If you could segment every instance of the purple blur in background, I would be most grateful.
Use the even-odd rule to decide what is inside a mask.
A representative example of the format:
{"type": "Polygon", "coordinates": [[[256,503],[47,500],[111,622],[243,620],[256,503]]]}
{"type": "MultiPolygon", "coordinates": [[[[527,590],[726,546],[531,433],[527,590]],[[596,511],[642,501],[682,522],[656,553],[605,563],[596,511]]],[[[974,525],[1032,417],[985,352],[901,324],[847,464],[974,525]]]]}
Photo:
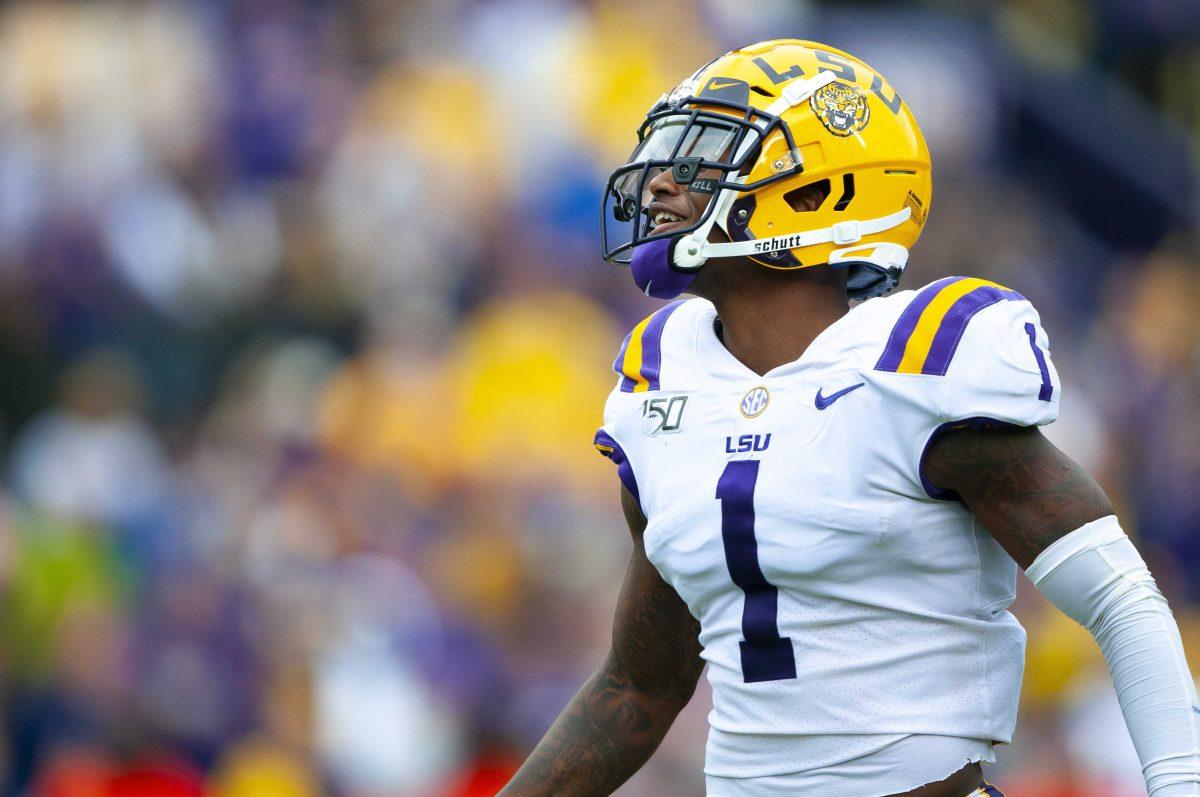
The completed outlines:
{"type": "MultiPolygon", "coordinates": [[[[1062,419],[1046,431],[1109,489],[1178,614],[1194,669],[1200,657],[1200,298],[1195,229],[1200,89],[1200,14],[1193,0],[832,3],[812,0],[405,0],[233,0],[181,2],[39,0],[0,6],[0,710],[0,794],[46,797],[129,795],[457,797],[492,794],[602,657],[628,545],[613,470],[590,446],[623,335],[662,304],[640,295],[624,269],[599,260],[598,205],[606,174],[628,156],[640,118],[658,96],[724,49],[782,35],[819,39],[854,53],[885,73],[922,122],[934,157],[934,208],[901,288],[960,273],[992,279],[1030,298],[1039,308],[1064,385],[1062,419]]],[[[1019,734],[987,777],[1022,797],[1144,794],[1104,665],[1087,636],[1023,585],[1016,609],[1031,635],[1019,734]]],[[[620,795],[699,795],[708,694],[703,686],[654,759],[620,795]]]]}

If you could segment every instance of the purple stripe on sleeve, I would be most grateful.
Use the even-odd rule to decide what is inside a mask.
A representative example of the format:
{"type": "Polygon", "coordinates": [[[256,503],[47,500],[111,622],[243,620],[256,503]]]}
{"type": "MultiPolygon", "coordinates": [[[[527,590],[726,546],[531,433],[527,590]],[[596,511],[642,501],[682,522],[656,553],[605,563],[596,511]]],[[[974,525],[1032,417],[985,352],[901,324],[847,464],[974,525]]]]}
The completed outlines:
{"type": "Polygon", "coordinates": [[[1039,393],[1039,400],[1050,402],[1053,394],[1053,386],[1044,354],[1036,342],[1036,329],[1032,323],[1025,323],[1025,328],[1040,371],[1042,381],[1039,393]]]}
{"type": "Polygon", "coordinates": [[[982,286],[971,291],[958,299],[951,307],[943,318],[935,334],[928,353],[922,367],[922,374],[944,376],[971,318],[986,307],[1006,299],[1019,300],[1024,298],[1017,292],[992,286],[982,286]]]}
{"type": "Polygon", "coordinates": [[[611,436],[602,429],[597,431],[594,440],[594,445],[617,466],[618,475],[625,488],[630,492],[640,505],[640,495],[630,462],[622,448],[611,436]],[[601,447],[611,449],[611,451],[604,451],[601,447]]]}
{"type": "Polygon", "coordinates": [[[632,337],[632,332],[626,336],[618,352],[613,364],[613,369],[617,374],[621,376],[620,389],[623,392],[633,392],[636,382],[624,374],[623,369],[623,361],[632,337]]]}
{"type": "Polygon", "coordinates": [[[923,312],[941,290],[952,283],[964,278],[962,277],[947,277],[928,286],[915,297],[904,310],[893,328],[884,351],[875,366],[875,370],[886,371],[896,371],[902,361],[907,343],[912,334],[923,312]]]}
{"type": "Polygon", "coordinates": [[[661,356],[661,346],[663,331],[668,318],[683,304],[683,299],[671,303],[663,307],[654,314],[643,332],[642,347],[642,357],[641,376],[648,381],[648,390],[653,391],[659,390],[660,386],[661,356]]]}

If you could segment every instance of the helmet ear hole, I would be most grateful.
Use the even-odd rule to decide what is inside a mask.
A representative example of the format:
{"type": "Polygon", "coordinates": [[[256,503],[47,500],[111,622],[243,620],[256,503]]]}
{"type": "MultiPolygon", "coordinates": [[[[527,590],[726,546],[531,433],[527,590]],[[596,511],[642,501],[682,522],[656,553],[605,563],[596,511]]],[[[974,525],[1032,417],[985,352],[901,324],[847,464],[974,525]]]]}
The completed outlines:
{"type": "Polygon", "coordinates": [[[823,179],[797,188],[783,195],[783,200],[796,212],[811,212],[819,210],[831,192],[830,179],[823,179]]]}

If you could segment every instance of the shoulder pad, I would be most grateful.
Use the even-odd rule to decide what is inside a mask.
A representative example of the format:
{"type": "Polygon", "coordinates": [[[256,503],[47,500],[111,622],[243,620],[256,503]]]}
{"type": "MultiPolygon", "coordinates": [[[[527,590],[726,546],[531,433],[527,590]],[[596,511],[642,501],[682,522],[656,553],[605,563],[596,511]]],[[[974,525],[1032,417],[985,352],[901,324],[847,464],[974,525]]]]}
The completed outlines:
{"type": "Polygon", "coordinates": [[[686,301],[680,300],[666,305],[641,321],[625,339],[613,364],[613,370],[621,376],[619,388],[622,393],[659,391],[662,362],[662,347],[663,333],[667,320],[686,301]]]}
{"type": "Polygon", "coordinates": [[[918,291],[900,315],[892,329],[885,348],[875,366],[876,371],[945,376],[959,343],[972,317],[988,306],[1007,300],[1025,300],[1020,294],[994,282],[978,278],[948,277],[933,283],[918,291]]]}

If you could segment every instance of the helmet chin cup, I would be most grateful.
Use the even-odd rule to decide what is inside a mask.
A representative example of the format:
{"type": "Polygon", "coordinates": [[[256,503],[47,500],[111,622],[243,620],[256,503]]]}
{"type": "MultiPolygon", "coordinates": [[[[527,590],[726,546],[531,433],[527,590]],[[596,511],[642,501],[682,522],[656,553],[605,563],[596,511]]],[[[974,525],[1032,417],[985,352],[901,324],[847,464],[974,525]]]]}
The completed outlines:
{"type": "Polygon", "coordinates": [[[703,260],[689,270],[682,270],[675,265],[678,259],[677,251],[680,246],[689,246],[690,237],[672,237],[653,241],[637,246],[633,250],[630,266],[634,281],[645,295],[660,299],[673,299],[682,294],[691,284],[703,260]]]}

